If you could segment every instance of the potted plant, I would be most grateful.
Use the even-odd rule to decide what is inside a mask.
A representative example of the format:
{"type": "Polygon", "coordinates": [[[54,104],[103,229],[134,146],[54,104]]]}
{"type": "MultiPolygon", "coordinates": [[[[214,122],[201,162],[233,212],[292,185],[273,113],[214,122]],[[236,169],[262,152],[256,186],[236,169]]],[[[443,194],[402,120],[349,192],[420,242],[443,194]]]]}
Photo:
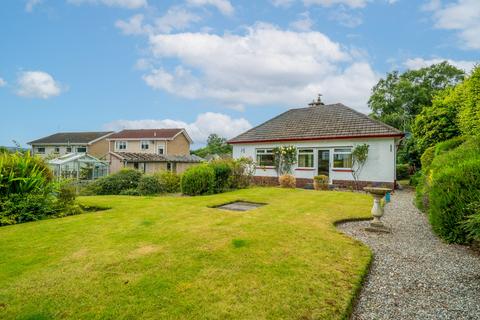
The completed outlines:
{"type": "Polygon", "coordinates": [[[314,177],[314,189],[317,190],[326,190],[328,189],[329,181],[329,177],[325,175],[318,175],[314,177]]]}

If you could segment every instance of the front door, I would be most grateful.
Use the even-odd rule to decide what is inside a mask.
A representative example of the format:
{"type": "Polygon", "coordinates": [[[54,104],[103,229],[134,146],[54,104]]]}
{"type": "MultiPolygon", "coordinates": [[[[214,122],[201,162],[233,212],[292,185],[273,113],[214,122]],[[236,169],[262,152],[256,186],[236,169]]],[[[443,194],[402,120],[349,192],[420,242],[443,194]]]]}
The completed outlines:
{"type": "Polygon", "coordinates": [[[330,151],[328,150],[318,150],[318,175],[322,175],[329,176],[330,168],[330,151]]]}

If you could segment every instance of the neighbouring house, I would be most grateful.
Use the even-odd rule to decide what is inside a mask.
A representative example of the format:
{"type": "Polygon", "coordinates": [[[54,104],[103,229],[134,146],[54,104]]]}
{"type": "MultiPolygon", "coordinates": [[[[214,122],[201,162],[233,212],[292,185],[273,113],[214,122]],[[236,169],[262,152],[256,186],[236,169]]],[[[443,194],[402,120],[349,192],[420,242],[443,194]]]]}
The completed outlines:
{"type": "Polygon", "coordinates": [[[192,141],[185,129],[179,128],[174,129],[135,129],[123,130],[108,137],[109,145],[109,150],[108,159],[110,163],[110,173],[116,172],[123,168],[132,168],[137,169],[145,173],[152,173],[163,170],[179,173],[184,172],[187,168],[200,163],[205,160],[197,156],[190,154],[190,146],[192,141]]]}
{"type": "Polygon", "coordinates": [[[92,156],[85,153],[69,153],[48,161],[48,164],[57,179],[73,179],[83,181],[94,180],[107,175],[109,170],[108,162],[100,160],[92,156]]]}
{"type": "Polygon", "coordinates": [[[404,134],[400,131],[379,121],[375,120],[340,103],[336,104],[325,105],[319,100],[311,103],[305,108],[291,109],[262,124],[243,133],[228,142],[233,145],[233,158],[250,157],[256,161],[257,166],[255,174],[255,178],[258,182],[276,184],[278,180],[274,164],[273,148],[282,145],[286,146],[293,145],[297,150],[297,164],[293,169],[293,173],[297,179],[297,186],[301,187],[311,183],[314,176],[319,175],[328,175],[330,184],[344,187],[353,185],[352,167],[352,150],[356,145],[365,144],[369,145],[368,157],[364,167],[359,176],[359,185],[364,186],[368,184],[394,187],[396,182],[396,156],[397,148],[404,134]]]}
{"type": "Polygon", "coordinates": [[[108,153],[108,142],[106,138],[114,133],[113,131],[104,131],[102,132],[62,132],[53,134],[49,136],[28,142],[28,143],[32,148],[32,154],[45,158],[46,157],[59,157],[67,154],[76,153],[87,153],[97,158],[104,158],[108,153]]]}

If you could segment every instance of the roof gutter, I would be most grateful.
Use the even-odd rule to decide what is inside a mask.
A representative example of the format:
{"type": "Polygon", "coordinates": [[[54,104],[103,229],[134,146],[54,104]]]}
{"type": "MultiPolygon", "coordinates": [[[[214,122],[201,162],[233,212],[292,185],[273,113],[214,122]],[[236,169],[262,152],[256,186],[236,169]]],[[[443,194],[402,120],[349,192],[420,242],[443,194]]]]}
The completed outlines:
{"type": "Polygon", "coordinates": [[[316,137],[292,138],[276,139],[252,140],[236,141],[230,140],[226,142],[229,144],[246,144],[272,142],[284,142],[301,141],[324,140],[348,139],[367,138],[402,138],[406,135],[403,132],[398,134],[394,134],[374,135],[365,135],[343,136],[316,137]]]}

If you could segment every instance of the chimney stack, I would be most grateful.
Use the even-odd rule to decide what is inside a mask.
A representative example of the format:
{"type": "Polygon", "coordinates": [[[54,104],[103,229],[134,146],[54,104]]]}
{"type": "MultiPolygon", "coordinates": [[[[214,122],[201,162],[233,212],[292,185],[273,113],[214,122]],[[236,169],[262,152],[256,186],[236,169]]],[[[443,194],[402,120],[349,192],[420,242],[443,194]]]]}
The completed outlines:
{"type": "Polygon", "coordinates": [[[310,107],[321,106],[319,105],[324,105],[324,104],[321,100],[322,94],[318,94],[318,96],[316,100],[315,99],[310,103],[309,104],[310,107]]]}

